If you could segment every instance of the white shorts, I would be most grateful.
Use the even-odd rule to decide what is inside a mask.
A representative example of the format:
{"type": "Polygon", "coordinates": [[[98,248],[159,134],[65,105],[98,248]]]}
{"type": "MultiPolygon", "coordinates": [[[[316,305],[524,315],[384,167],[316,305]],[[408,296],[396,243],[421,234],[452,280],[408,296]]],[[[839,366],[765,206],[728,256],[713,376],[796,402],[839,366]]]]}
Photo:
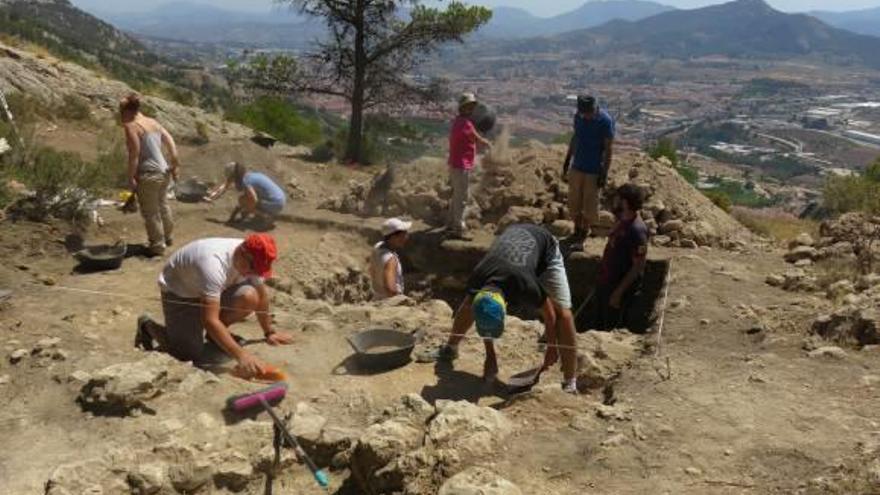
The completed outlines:
{"type": "Polygon", "coordinates": [[[560,307],[564,309],[572,309],[572,299],[563,257],[557,244],[555,251],[555,255],[540,278],[541,285],[546,292],[549,298],[560,307]]]}

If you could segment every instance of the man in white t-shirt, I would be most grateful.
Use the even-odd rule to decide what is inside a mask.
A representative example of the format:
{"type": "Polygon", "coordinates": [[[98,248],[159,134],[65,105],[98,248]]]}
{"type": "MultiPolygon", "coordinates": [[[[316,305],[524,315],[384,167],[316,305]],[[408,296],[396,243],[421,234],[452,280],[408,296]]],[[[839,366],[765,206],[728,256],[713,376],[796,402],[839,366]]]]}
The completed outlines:
{"type": "Polygon", "coordinates": [[[244,239],[211,238],[194,241],[181,248],[170,257],[159,277],[159,282],[166,325],[163,327],[145,315],[139,319],[136,346],[152,350],[154,340],[159,344],[159,348],[179,359],[200,364],[203,360],[206,333],[211,342],[237,361],[242,375],[251,376],[264,372],[266,366],[242,348],[229,331],[229,327],[255,313],[269,345],[291,344],[292,339],[289,335],[273,330],[269,312],[269,296],[263,280],[271,276],[271,266],[277,255],[274,239],[267,234],[253,234],[244,239]]]}
{"type": "Polygon", "coordinates": [[[408,240],[408,232],[412,226],[412,222],[406,222],[397,218],[392,218],[383,222],[382,230],[385,239],[375,245],[370,260],[370,273],[374,299],[379,300],[388,298],[403,294],[404,288],[403,270],[398,253],[406,244],[408,240]]]}

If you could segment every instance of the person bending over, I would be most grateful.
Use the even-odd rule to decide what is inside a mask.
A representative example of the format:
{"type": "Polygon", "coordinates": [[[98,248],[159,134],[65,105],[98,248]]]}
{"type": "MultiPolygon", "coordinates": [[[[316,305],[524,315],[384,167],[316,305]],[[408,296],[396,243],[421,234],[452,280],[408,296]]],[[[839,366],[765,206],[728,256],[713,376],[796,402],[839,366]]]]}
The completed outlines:
{"type": "Polygon", "coordinates": [[[557,241],[545,228],[536,225],[518,224],[509,227],[497,238],[486,255],[475,268],[467,284],[467,294],[457,311],[448,341],[430,357],[436,360],[450,362],[458,357],[458,346],[471,326],[476,323],[477,332],[484,340],[486,355],[484,366],[484,379],[491,380],[497,376],[498,366],[493,340],[502,337],[508,305],[528,305],[542,309],[548,344],[544,359],[543,369],[549,368],[561,357],[564,380],[563,391],[576,394],[576,353],[575,328],[571,308],[571,296],[562,256],[557,241]]]}
{"type": "Polygon", "coordinates": [[[242,163],[232,162],[225,166],[226,181],[211,191],[205,199],[209,201],[214,201],[224,194],[227,190],[233,187],[240,192],[237,206],[226,223],[232,224],[239,220],[245,220],[251,216],[255,216],[271,224],[284,208],[286,203],[284,190],[266,175],[259,172],[248,171],[242,163]]]}

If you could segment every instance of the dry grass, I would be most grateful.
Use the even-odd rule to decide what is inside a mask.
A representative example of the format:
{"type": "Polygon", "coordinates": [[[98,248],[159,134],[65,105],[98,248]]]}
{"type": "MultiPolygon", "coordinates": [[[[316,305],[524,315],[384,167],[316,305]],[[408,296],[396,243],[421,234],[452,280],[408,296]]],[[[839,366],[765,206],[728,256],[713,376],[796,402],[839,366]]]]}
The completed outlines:
{"type": "Polygon", "coordinates": [[[785,244],[803,233],[807,233],[816,238],[819,231],[819,222],[813,220],[801,219],[783,212],[763,210],[754,210],[746,208],[734,207],[731,212],[733,217],[751,231],[757,234],[785,244]]]}

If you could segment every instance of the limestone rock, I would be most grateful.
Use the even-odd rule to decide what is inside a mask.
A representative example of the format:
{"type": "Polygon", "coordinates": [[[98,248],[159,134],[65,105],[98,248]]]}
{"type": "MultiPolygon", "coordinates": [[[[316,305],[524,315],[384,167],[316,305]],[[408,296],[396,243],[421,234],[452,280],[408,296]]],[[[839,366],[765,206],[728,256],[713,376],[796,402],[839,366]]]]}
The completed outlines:
{"type": "Polygon", "coordinates": [[[802,233],[794,239],[789,242],[789,249],[793,249],[800,246],[805,246],[814,247],[815,243],[814,239],[807,233],[802,233]]]}
{"type": "Polygon", "coordinates": [[[827,346],[825,347],[821,347],[809,352],[809,357],[813,358],[824,357],[828,357],[838,359],[844,359],[847,355],[845,351],[839,347],[833,346],[827,346]]]}
{"type": "Polygon", "coordinates": [[[439,490],[438,495],[519,495],[522,493],[518,487],[509,481],[486,469],[481,467],[471,467],[457,474],[446,481],[439,490]]]}
{"type": "Polygon", "coordinates": [[[12,364],[16,364],[30,354],[27,349],[18,349],[10,353],[9,358],[9,362],[12,364]]]}
{"type": "Polygon", "coordinates": [[[159,493],[170,484],[168,477],[168,466],[163,463],[155,462],[150,463],[138,464],[127,476],[127,481],[133,492],[140,495],[150,495],[159,493]]]}
{"type": "Polygon", "coordinates": [[[575,229],[573,221],[568,220],[556,220],[551,224],[550,229],[551,233],[555,236],[560,237],[567,237],[573,234],[575,229]]]}
{"type": "Polygon", "coordinates": [[[544,214],[543,210],[534,207],[516,206],[511,206],[503,217],[499,220],[496,232],[501,233],[507,226],[520,223],[543,224],[544,214]]]}
{"type": "Polygon", "coordinates": [[[124,415],[135,409],[147,409],[146,401],[160,395],[172,382],[168,370],[183,365],[165,353],[150,353],[140,361],[112,365],[93,373],[88,381],[82,388],[79,395],[79,401],[84,409],[107,414],[124,415]]]}
{"type": "Polygon", "coordinates": [[[812,325],[812,333],[825,339],[841,345],[867,346],[880,344],[880,312],[872,307],[864,309],[844,307],[829,315],[822,315],[816,318],[812,325]]]}
{"type": "Polygon", "coordinates": [[[661,224],[658,230],[659,233],[665,235],[681,232],[684,228],[684,221],[677,219],[672,219],[674,220],[669,220],[661,224]]]}
{"type": "Polygon", "coordinates": [[[856,291],[852,282],[848,280],[840,280],[830,285],[827,289],[826,293],[828,298],[834,300],[839,299],[856,291]]]}
{"type": "Polygon", "coordinates": [[[326,418],[321,415],[315,408],[308,403],[304,402],[300,402],[296,404],[295,412],[290,427],[291,432],[303,446],[305,448],[311,450],[318,442],[321,436],[323,429],[327,422],[326,418]]]}
{"type": "Polygon", "coordinates": [[[785,277],[781,275],[777,274],[771,274],[766,277],[765,283],[773,287],[782,287],[785,283],[785,277]]]}
{"type": "Polygon", "coordinates": [[[492,452],[498,447],[513,430],[513,424],[500,412],[491,408],[478,406],[466,401],[437,401],[437,414],[431,421],[428,428],[428,440],[431,446],[438,450],[453,450],[461,460],[465,462],[479,458],[492,452]]]}
{"type": "Polygon", "coordinates": [[[784,255],[785,262],[793,263],[805,259],[815,260],[819,258],[819,253],[813,246],[797,246],[784,255]]]}
{"type": "Polygon", "coordinates": [[[389,464],[402,454],[416,449],[421,446],[424,436],[424,431],[411,425],[407,419],[394,418],[368,427],[355,446],[351,456],[351,472],[358,486],[367,493],[387,493],[402,490],[405,482],[403,473],[390,468],[389,464]]]}

